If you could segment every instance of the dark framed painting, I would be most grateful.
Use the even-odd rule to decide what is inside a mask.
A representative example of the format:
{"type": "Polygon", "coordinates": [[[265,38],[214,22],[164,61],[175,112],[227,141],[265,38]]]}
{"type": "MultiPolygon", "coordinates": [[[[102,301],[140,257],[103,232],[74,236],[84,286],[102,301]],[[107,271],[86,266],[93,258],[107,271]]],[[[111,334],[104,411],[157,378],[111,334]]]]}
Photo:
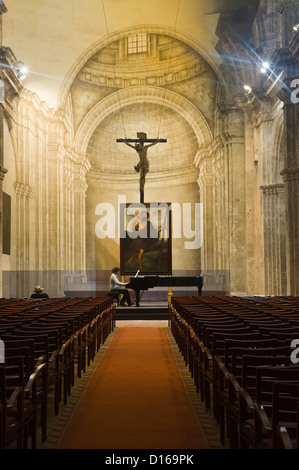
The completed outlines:
{"type": "Polygon", "coordinates": [[[139,271],[141,276],[142,274],[172,275],[172,250],[171,227],[171,204],[167,203],[149,203],[145,204],[137,203],[120,204],[120,264],[121,274],[134,276],[139,271]]]}

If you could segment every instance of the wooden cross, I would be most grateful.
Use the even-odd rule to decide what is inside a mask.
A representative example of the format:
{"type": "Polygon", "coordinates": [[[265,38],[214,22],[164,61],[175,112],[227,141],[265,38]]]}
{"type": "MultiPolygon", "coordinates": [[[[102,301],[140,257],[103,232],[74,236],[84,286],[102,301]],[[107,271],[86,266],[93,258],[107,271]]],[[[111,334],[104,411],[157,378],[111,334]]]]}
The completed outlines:
{"type": "Polygon", "coordinates": [[[132,148],[138,153],[140,160],[138,165],[134,166],[135,171],[140,173],[140,203],[144,204],[144,193],[145,177],[149,170],[149,163],[147,157],[147,149],[152,146],[158,143],[166,143],[168,139],[148,139],[146,133],[141,132],[137,134],[137,139],[117,139],[116,142],[120,143],[124,143],[128,146],[132,148]],[[131,145],[131,143],[135,143],[135,146],[131,145]],[[149,145],[144,146],[145,143],[148,143],[149,145]]]}

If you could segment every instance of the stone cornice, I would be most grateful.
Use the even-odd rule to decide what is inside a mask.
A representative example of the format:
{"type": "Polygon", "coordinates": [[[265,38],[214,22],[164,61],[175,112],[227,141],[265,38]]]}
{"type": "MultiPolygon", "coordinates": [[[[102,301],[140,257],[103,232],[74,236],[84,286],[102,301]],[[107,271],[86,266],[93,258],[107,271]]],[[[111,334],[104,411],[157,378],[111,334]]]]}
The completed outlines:
{"type": "Polygon", "coordinates": [[[49,119],[54,121],[57,117],[54,109],[49,107],[45,101],[42,101],[36,93],[24,88],[21,95],[20,105],[25,102],[33,106],[35,110],[41,114],[44,118],[49,119]]]}
{"type": "Polygon", "coordinates": [[[285,184],[281,183],[275,183],[277,184],[261,185],[260,188],[264,195],[277,195],[280,193],[284,193],[285,191],[285,184]]]}
{"type": "Polygon", "coordinates": [[[229,113],[233,111],[238,111],[238,103],[235,99],[235,101],[229,101],[221,100],[223,101],[219,101],[218,105],[219,109],[222,113],[229,113]]]}
{"type": "Polygon", "coordinates": [[[275,102],[267,103],[271,106],[266,106],[264,110],[263,108],[262,110],[261,103],[257,101],[255,107],[251,110],[253,111],[251,116],[250,121],[252,128],[259,127],[262,123],[271,122],[274,120],[283,106],[283,102],[277,98],[275,102]]]}
{"type": "Polygon", "coordinates": [[[122,88],[130,86],[140,86],[145,85],[158,86],[167,85],[194,77],[208,70],[208,68],[204,62],[200,61],[197,54],[193,53],[188,55],[183,61],[181,60],[176,63],[172,60],[172,66],[169,68],[169,61],[165,61],[165,64],[156,61],[154,66],[148,66],[146,65],[135,70],[131,63],[126,62],[126,65],[114,67],[110,65],[102,64],[92,67],[85,67],[79,72],[78,77],[81,81],[100,86],[108,86],[122,88]]]}
{"type": "Polygon", "coordinates": [[[299,181],[299,168],[294,168],[290,169],[285,169],[280,172],[282,173],[280,173],[283,178],[284,182],[295,181],[299,181]]]}
{"type": "MultiPolygon", "coordinates": [[[[176,169],[172,170],[164,171],[154,173],[148,172],[146,179],[146,185],[149,190],[154,187],[160,187],[178,184],[178,185],[189,184],[197,181],[198,173],[194,165],[180,169],[179,174],[176,169]]],[[[116,175],[111,173],[98,172],[92,169],[87,176],[87,182],[89,187],[99,187],[99,185],[105,185],[111,187],[112,184],[114,188],[123,187],[134,187],[139,191],[139,176],[132,173],[125,173],[120,175],[116,175]]]]}

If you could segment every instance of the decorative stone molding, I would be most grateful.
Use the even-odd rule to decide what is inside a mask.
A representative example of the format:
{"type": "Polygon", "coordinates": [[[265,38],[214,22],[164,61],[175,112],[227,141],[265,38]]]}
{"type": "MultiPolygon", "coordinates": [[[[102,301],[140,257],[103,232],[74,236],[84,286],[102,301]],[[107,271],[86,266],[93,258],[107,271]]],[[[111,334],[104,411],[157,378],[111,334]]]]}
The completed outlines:
{"type": "Polygon", "coordinates": [[[54,109],[49,107],[46,102],[41,100],[37,94],[37,93],[31,91],[31,90],[24,88],[22,91],[20,103],[19,102],[20,109],[24,103],[33,107],[35,111],[41,114],[43,118],[54,120],[55,120],[56,116],[56,113],[54,109]]]}
{"type": "Polygon", "coordinates": [[[91,109],[81,124],[75,137],[74,148],[77,153],[82,155],[86,155],[88,144],[93,133],[102,121],[121,107],[127,106],[131,104],[142,103],[152,103],[167,107],[173,110],[189,123],[193,130],[197,138],[199,145],[203,144],[207,145],[212,142],[212,132],[209,125],[201,112],[189,101],[183,97],[171,91],[157,87],[131,87],[115,92],[104,99],[91,109]]]}
{"type": "Polygon", "coordinates": [[[284,169],[280,174],[282,175],[283,179],[284,182],[295,181],[299,181],[299,168],[295,168],[293,169],[284,169]]]}
{"type": "Polygon", "coordinates": [[[276,184],[264,185],[260,186],[261,192],[262,190],[263,195],[277,195],[280,193],[286,192],[285,191],[285,185],[282,183],[278,183],[276,184]]]}
{"type": "Polygon", "coordinates": [[[16,182],[14,186],[15,186],[15,193],[20,196],[29,197],[27,198],[32,198],[34,194],[32,188],[28,185],[20,182],[16,182]]]}
{"type": "Polygon", "coordinates": [[[74,181],[73,184],[73,190],[75,193],[79,193],[83,195],[85,198],[88,187],[86,181],[82,180],[79,181],[74,181]]]}
{"type": "Polygon", "coordinates": [[[6,174],[8,170],[6,168],[2,167],[0,167],[0,180],[4,180],[6,174]]]}
{"type": "Polygon", "coordinates": [[[222,153],[224,149],[224,141],[222,137],[219,136],[215,138],[214,139],[209,146],[205,147],[201,146],[198,151],[195,157],[194,161],[195,165],[197,168],[201,167],[206,159],[210,159],[212,156],[216,156],[217,162],[220,166],[221,165],[223,164],[222,159],[222,153]]]}
{"type": "MultiPolygon", "coordinates": [[[[13,106],[12,103],[17,96],[19,96],[23,86],[16,74],[13,65],[17,60],[12,50],[8,47],[0,46],[0,62],[2,66],[0,69],[0,79],[4,82],[5,92],[5,99],[2,105],[9,115],[12,111],[13,106]]],[[[2,13],[0,9],[0,14],[2,13]]]]}
{"type": "Polygon", "coordinates": [[[123,66],[119,64],[116,66],[101,64],[101,67],[96,67],[86,66],[79,72],[78,77],[81,81],[95,85],[113,87],[124,88],[130,86],[139,86],[143,85],[156,86],[164,86],[194,77],[208,70],[204,62],[200,61],[196,53],[189,53],[188,57],[184,58],[184,62],[172,60],[172,66],[169,68],[169,61],[155,62],[155,66],[148,67],[135,71],[130,64],[123,66]],[[160,68],[157,75],[157,65],[160,68]]]}
{"type": "MultiPolygon", "coordinates": [[[[149,25],[145,24],[119,30],[106,36],[93,44],[89,49],[84,52],[65,78],[64,82],[58,101],[58,108],[64,108],[64,105],[71,86],[76,77],[84,66],[93,56],[97,52],[112,43],[128,36],[128,34],[136,34],[145,32],[149,34],[156,34],[167,35],[173,38],[174,34],[173,29],[165,26],[153,25],[149,25]]],[[[175,38],[181,41],[194,49],[208,64],[217,76],[219,81],[225,86],[225,81],[220,70],[219,65],[215,59],[205,49],[204,45],[195,40],[191,37],[182,32],[177,29],[175,34],[175,38]]]]}
{"type": "Polygon", "coordinates": [[[7,12],[7,8],[4,3],[3,0],[0,4],[0,14],[5,14],[7,12]]]}
{"type": "MultiPolygon", "coordinates": [[[[194,166],[189,166],[180,170],[179,175],[176,169],[169,171],[163,171],[156,173],[149,172],[146,178],[146,183],[149,188],[171,186],[178,184],[180,185],[189,184],[196,182],[198,177],[198,172],[194,166]]],[[[125,186],[138,188],[139,177],[136,173],[116,175],[116,174],[103,173],[92,170],[88,174],[87,179],[88,187],[99,187],[103,185],[110,187],[112,186],[116,189],[121,189],[127,187],[125,186]]]]}

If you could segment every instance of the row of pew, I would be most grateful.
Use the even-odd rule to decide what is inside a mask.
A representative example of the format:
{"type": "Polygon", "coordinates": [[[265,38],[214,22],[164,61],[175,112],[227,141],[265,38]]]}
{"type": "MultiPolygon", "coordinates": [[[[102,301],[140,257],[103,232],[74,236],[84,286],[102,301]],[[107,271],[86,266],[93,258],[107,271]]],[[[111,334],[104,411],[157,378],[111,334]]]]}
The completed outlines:
{"type": "Polygon", "coordinates": [[[229,444],[229,448],[280,449],[299,449],[299,297],[231,297],[221,296],[195,297],[173,297],[169,309],[169,319],[173,335],[192,375],[196,389],[207,410],[212,409],[215,418],[219,424],[221,444],[229,444]]]}
{"type": "Polygon", "coordinates": [[[47,439],[48,408],[50,394],[54,395],[54,414],[58,415],[61,400],[66,404],[74,386],[76,376],[80,379],[102,345],[115,327],[115,309],[112,299],[107,297],[92,298],[78,297],[73,299],[65,297],[55,299],[41,300],[19,299],[0,299],[0,339],[4,348],[4,362],[0,364],[0,448],[9,448],[15,445],[19,448],[28,448],[30,438],[32,449],[37,447],[37,421],[40,417],[42,442],[47,439]]]}

